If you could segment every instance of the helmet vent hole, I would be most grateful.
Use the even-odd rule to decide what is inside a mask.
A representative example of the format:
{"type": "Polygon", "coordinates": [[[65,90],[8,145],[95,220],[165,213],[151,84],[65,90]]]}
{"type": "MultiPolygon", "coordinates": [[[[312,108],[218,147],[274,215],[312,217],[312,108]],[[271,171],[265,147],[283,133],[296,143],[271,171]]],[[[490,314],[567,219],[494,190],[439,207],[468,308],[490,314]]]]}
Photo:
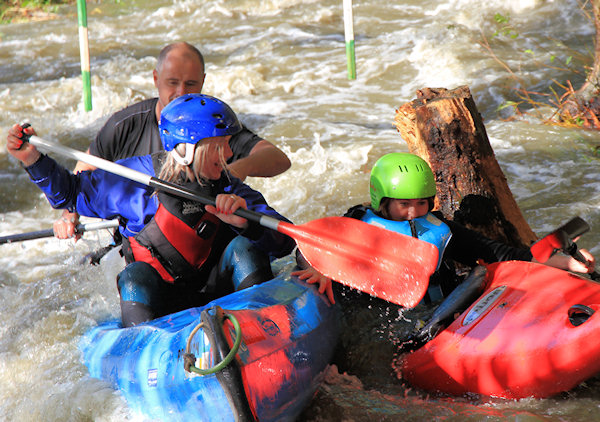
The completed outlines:
{"type": "Polygon", "coordinates": [[[216,126],[217,129],[225,129],[228,127],[225,124],[221,123],[217,123],[216,126]]]}
{"type": "Polygon", "coordinates": [[[183,101],[186,102],[193,100],[193,97],[188,97],[190,98],[187,98],[183,101]]]}

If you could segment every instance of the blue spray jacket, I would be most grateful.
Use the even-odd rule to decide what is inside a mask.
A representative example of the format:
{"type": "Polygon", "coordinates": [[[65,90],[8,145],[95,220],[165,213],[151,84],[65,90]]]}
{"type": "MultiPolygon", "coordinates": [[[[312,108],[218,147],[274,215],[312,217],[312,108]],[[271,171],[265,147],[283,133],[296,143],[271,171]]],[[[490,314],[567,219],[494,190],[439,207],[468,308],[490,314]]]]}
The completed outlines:
{"type": "MultiPolygon", "coordinates": [[[[84,216],[108,219],[119,218],[121,235],[128,237],[135,236],[151,219],[158,209],[158,200],[153,189],[145,185],[99,169],[73,174],[46,155],[42,155],[38,161],[26,169],[31,179],[43,192],[53,208],[66,209],[84,216]]],[[[255,211],[283,221],[289,221],[269,206],[260,192],[254,190],[235,177],[227,178],[223,172],[220,179],[212,183],[212,196],[222,193],[234,194],[245,199],[249,210],[255,211]]],[[[243,235],[250,230],[253,236],[247,236],[257,246],[270,255],[278,257],[289,254],[295,246],[294,241],[287,236],[250,222],[250,227],[244,231],[232,226],[235,231],[243,235]]],[[[137,157],[133,157],[117,161],[121,165],[154,177],[155,172],[151,155],[137,157]]]]}

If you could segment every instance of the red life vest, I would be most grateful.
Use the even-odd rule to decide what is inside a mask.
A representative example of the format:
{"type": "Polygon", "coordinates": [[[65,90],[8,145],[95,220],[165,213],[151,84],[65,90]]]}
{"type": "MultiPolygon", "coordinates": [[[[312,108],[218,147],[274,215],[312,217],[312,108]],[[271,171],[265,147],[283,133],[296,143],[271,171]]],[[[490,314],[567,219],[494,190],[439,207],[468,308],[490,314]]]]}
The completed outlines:
{"type": "Polygon", "coordinates": [[[146,262],[156,269],[164,280],[171,283],[180,280],[197,280],[199,270],[208,258],[221,221],[213,215],[205,211],[203,206],[198,202],[179,198],[159,191],[158,196],[160,204],[156,213],[150,222],[134,237],[129,237],[123,245],[129,250],[125,250],[125,256],[128,262],[139,261],[146,262]]]}

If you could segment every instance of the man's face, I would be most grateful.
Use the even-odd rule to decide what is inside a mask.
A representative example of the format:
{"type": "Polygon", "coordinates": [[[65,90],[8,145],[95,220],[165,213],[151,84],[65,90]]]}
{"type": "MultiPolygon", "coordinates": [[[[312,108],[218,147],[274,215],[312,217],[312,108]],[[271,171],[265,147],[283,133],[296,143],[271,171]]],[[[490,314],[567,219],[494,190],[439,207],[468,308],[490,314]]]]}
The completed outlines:
{"type": "Polygon", "coordinates": [[[165,59],[160,70],[153,71],[155,85],[158,89],[159,101],[159,106],[158,115],[166,105],[176,98],[182,95],[192,93],[201,93],[202,88],[205,76],[203,66],[197,56],[183,49],[173,49],[165,59]]]}

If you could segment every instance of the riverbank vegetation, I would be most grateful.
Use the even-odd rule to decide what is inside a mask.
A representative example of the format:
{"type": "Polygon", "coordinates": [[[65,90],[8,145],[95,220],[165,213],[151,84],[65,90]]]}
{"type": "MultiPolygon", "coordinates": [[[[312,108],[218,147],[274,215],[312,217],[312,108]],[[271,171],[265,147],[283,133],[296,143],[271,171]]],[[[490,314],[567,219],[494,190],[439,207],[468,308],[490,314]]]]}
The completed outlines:
{"type": "Polygon", "coordinates": [[[580,10],[589,20],[594,22],[596,30],[596,38],[589,40],[588,54],[575,51],[556,39],[551,39],[555,51],[550,51],[538,45],[525,45],[517,41],[521,38],[518,28],[512,25],[508,16],[498,14],[494,17],[498,28],[490,37],[483,34],[479,43],[487,53],[505,68],[509,75],[515,98],[509,99],[499,106],[498,111],[513,110],[509,118],[522,118],[528,115],[532,115],[554,125],[600,130],[600,32],[600,0],[581,1],[580,10]],[[528,73],[538,67],[550,67],[570,76],[566,81],[554,80],[540,83],[532,87],[528,73]],[[495,41],[515,45],[517,51],[521,52],[522,61],[518,64],[518,69],[514,69],[495,53],[494,45],[495,41]],[[546,114],[548,105],[554,110],[550,115],[546,114]]]}
{"type": "MultiPolygon", "coordinates": [[[[507,70],[511,87],[515,95],[499,105],[498,112],[506,118],[522,118],[526,115],[535,115],[551,124],[600,130],[600,32],[600,0],[580,0],[580,11],[595,23],[597,30],[595,39],[582,40],[589,43],[588,54],[577,52],[565,45],[559,40],[553,39],[554,48],[550,51],[540,45],[528,45],[527,41],[523,42],[519,30],[510,20],[509,16],[498,13],[493,17],[497,28],[492,34],[481,34],[480,45],[488,54],[507,70]],[[540,67],[551,67],[564,73],[568,79],[547,81],[532,85],[529,73],[540,67]],[[509,66],[509,61],[496,54],[495,43],[511,44],[522,54],[517,68],[513,68],[515,61],[509,66]],[[548,115],[548,107],[554,110],[548,115]]],[[[77,0],[0,0],[0,23],[53,19],[58,6],[74,5],[77,0]]],[[[103,0],[94,0],[97,4],[103,0]]],[[[121,0],[110,0],[116,2],[121,0]]]]}
{"type": "Polygon", "coordinates": [[[0,23],[8,23],[21,21],[42,20],[52,19],[55,8],[61,5],[68,4],[72,4],[76,2],[76,0],[2,0],[0,3],[0,23]]]}

